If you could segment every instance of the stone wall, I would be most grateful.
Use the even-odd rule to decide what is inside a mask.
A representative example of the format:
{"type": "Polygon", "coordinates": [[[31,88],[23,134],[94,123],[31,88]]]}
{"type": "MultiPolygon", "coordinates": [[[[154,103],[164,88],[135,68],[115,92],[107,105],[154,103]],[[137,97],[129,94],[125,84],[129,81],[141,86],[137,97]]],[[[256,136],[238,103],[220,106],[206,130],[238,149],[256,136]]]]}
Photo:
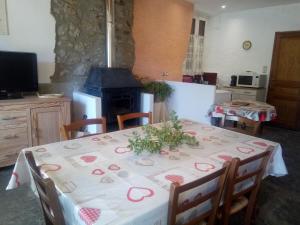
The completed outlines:
{"type": "MultiPolygon", "coordinates": [[[[85,80],[91,66],[97,65],[102,66],[106,66],[106,60],[105,56],[106,52],[106,19],[105,0],[52,0],[51,5],[51,12],[56,21],[56,48],[55,46],[56,62],[55,72],[51,79],[52,85],[46,89],[57,91],[59,89],[69,89],[61,91],[69,92],[76,88],[80,88],[85,80]]],[[[116,67],[123,67],[132,68],[134,61],[134,42],[132,36],[133,14],[133,0],[115,0],[115,35],[116,67]]]]}

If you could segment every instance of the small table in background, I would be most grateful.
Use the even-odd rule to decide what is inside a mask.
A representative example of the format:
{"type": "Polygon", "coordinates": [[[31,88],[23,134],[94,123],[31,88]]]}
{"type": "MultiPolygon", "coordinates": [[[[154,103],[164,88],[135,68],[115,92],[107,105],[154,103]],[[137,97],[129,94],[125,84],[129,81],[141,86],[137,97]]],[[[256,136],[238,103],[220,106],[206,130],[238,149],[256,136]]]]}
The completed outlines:
{"type": "Polygon", "coordinates": [[[275,107],[266,103],[257,101],[245,100],[235,100],[233,101],[216,104],[213,107],[211,115],[214,117],[222,118],[221,121],[221,125],[224,125],[226,115],[226,119],[236,121],[238,120],[238,117],[243,117],[261,123],[267,121],[271,121],[275,119],[277,115],[275,107]]]}

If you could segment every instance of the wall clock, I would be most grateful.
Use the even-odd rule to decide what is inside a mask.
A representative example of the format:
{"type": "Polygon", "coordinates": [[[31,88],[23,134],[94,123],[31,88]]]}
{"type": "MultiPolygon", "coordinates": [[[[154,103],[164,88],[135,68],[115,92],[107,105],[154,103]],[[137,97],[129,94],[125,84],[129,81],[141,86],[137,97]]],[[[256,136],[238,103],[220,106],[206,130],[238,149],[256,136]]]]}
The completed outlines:
{"type": "Polygon", "coordinates": [[[243,44],[243,49],[245,50],[249,50],[252,46],[252,45],[251,41],[247,40],[248,41],[244,41],[243,44]]]}

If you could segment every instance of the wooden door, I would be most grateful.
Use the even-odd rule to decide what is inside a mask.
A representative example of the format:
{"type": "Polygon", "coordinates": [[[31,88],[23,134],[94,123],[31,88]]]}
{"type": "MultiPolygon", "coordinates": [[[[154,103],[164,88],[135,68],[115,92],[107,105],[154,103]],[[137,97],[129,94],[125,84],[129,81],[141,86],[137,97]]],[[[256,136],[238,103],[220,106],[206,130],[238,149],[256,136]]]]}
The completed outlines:
{"type": "Polygon", "coordinates": [[[268,98],[267,99],[268,103],[275,106],[278,114],[278,117],[274,123],[286,128],[300,130],[300,31],[294,31],[292,32],[277,32],[275,35],[275,40],[274,44],[273,55],[270,78],[268,98]]]}
{"type": "Polygon", "coordinates": [[[62,110],[60,106],[54,106],[56,107],[40,108],[32,109],[31,111],[32,127],[32,142],[34,146],[46,144],[56,142],[62,140],[60,132],[60,128],[62,127],[63,123],[63,119],[62,110]]]}

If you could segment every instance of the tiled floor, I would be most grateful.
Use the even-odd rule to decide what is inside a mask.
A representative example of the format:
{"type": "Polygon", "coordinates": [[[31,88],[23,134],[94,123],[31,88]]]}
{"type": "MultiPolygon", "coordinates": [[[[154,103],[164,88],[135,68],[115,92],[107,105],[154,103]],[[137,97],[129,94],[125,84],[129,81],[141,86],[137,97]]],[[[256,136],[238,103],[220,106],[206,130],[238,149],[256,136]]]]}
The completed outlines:
{"type": "Polygon", "coordinates": [[[13,190],[5,191],[5,188],[7,184],[12,171],[12,167],[8,167],[4,169],[0,169],[0,225],[44,225],[42,213],[40,208],[39,201],[33,193],[29,187],[25,186],[13,190]]]}
{"type": "MultiPolygon", "coordinates": [[[[263,134],[263,138],[282,143],[284,159],[288,168],[289,175],[284,177],[279,178],[269,177],[264,180],[259,199],[260,212],[257,222],[258,225],[300,225],[300,165],[300,132],[291,131],[283,129],[271,127],[266,127],[263,134]]],[[[42,216],[37,199],[26,186],[13,191],[17,192],[6,192],[4,191],[11,173],[12,168],[0,169],[0,225],[28,225],[43,225],[42,216]],[[11,222],[2,223],[6,220],[11,222]],[[4,200],[8,203],[3,204],[4,200]],[[17,212],[16,205],[19,210],[17,212]],[[21,222],[16,222],[21,219],[21,222]]],[[[235,221],[234,225],[241,225],[241,221],[235,221]]]]}

